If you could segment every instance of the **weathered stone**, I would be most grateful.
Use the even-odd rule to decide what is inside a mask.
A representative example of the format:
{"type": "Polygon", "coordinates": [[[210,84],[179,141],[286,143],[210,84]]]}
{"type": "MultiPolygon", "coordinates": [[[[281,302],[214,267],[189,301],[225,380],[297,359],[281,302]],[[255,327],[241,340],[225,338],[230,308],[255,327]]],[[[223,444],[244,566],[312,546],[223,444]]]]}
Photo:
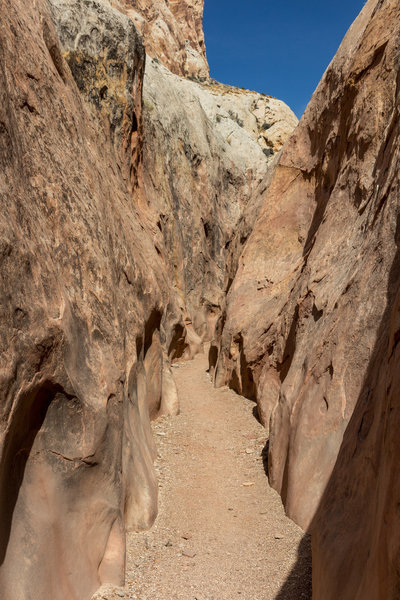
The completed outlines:
{"type": "Polygon", "coordinates": [[[208,78],[208,68],[202,23],[203,19],[204,0],[135,0],[112,0],[112,4],[127,14],[133,21],[137,29],[143,36],[148,54],[153,58],[157,59],[175,74],[200,79],[208,78]]]}
{"type": "Polygon", "coordinates": [[[164,355],[162,377],[162,398],[161,402],[160,413],[175,416],[180,412],[178,393],[168,358],[164,355]]]}
{"type": "Polygon", "coordinates": [[[256,398],[264,421],[271,412],[269,465],[270,481],[282,495],[289,516],[313,533],[313,593],[315,598],[353,600],[384,598],[394,600],[400,595],[398,506],[400,501],[397,460],[400,451],[399,424],[399,291],[400,281],[399,238],[399,138],[400,2],[369,0],[348,33],[316,91],[297,129],[283,150],[278,166],[264,193],[256,224],[238,261],[238,268],[227,298],[226,322],[220,325],[219,357],[214,356],[216,379],[256,398]]]}
{"type": "MultiPolygon", "coordinates": [[[[174,283],[186,320],[186,339],[180,341],[180,349],[176,353],[177,339],[173,343],[173,359],[182,356],[190,357],[200,349],[202,340],[212,340],[216,321],[220,313],[226,284],[226,266],[230,244],[247,203],[274,163],[274,158],[266,157],[258,140],[259,128],[255,110],[270,114],[271,122],[280,123],[283,139],[296,125],[297,119],[285,104],[261,95],[225,86],[201,85],[178,77],[151,59],[147,61],[144,83],[144,96],[143,197],[142,203],[139,208],[143,217],[152,222],[155,244],[159,252],[169,265],[170,278],[174,283]]],[[[267,138],[277,151],[281,143],[275,138],[267,138]]]]}
{"type": "MultiPolygon", "coordinates": [[[[145,225],[140,222],[133,200],[131,182],[121,174],[120,162],[106,124],[101,129],[88,103],[83,101],[58,41],[47,2],[23,3],[18,0],[2,0],[0,31],[0,191],[3,210],[0,219],[1,320],[0,325],[0,583],[2,599],[50,598],[57,600],[89,598],[101,583],[121,584],[124,577],[124,527],[147,528],[156,516],[157,488],[152,463],[154,453],[149,426],[149,401],[154,395],[154,373],[146,373],[147,352],[155,353],[152,344],[163,328],[163,337],[170,335],[169,324],[179,322],[167,277],[145,225]]],[[[133,83],[140,68],[132,67],[132,51],[140,63],[145,55],[136,36],[124,36],[133,27],[104,5],[99,14],[111,36],[114,27],[125,41],[134,39],[136,45],[127,45],[128,58],[122,51],[113,60],[122,71],[127,68],[133,83]]],[[[110,100],[109,123],[116,122],[114,108],[120,101],[121,115],[131,106],[125,93],[110,100]]],[[[91,2],[83,20],[84,31],[99,3],[91,2]]],[[[162,356],[157,354],[155,372],[162,372],[162,356]]]]}
{"type": "MultiPolygon", "coordinates": [[[[3,209],[0,221],[0,583],[2,600],[37,598],[84,600],[105,584],[120,585],[124,580],[125,529],[142,530],[153,524],[157,511],[157,483],[152,463],[156,454],[149,419],[180,410],[168,359],[192,358],[212,336],[225,288],[225,264],[229,244],[246,203],[275,160],[262,153],[266,142],[259,139],[261,123],[273,99],[231,91],[219,102],[219,90],[180,79],[155,62],[149,61],[142,120],[142,89],[145,53],[132,21],[105,0],[40,0],[27,5],[20,0],[0,0],[0,191],[3,209]]],[[[178,72],[202,78],[206,65],[200,30],[202,2],[170,3],[168,8],[179,22],[193,9],[193,36],[182,26],[173,38],[187,37],[189,44],[170,65],[178,72]]],[[[293,116],[285,106],[274,103],[275,110],[293,127],[293,116]]],[[[276,151],[282,142],[278,133],[269,140],[276,151]]],[[[143,12],[157,8],[142,6],[143,12]]]]}
{"type": "Polygon", "coordinates": [[[227,125],[226,130],[231,129],[232,120],[252,136],[256,140],[264,151],[265,156],[272,156],[279,151],[290,135],[299,121],[291,109],[282,101],[270,96],[241,88],[237,88],[219,83],[214,80],[209,80],[202,85],[214,96],[217,103],[217,111],[213,115],[217,127],[223,131],[223,124],[227,125]]]}
{"type": "Polygon", "coordinates": [[[136,180],[142,140],[141,122],[142,100],[142,86],[145,58],[142,42],[131,20],[103,0],[50,0],[53,19],[58,33],[63,56],[67,62],[80,91],[87,101],[92,113],[99,121],[115,150],[117,160],[121,165],[125,179],[131,178],[133,185],[136,180]]]}

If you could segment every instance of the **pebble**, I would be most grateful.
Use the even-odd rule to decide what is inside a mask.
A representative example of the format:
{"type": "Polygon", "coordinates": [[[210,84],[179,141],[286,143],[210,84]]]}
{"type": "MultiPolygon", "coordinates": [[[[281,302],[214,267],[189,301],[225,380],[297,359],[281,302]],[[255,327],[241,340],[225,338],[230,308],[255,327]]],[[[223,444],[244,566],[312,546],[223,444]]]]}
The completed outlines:
{"type": "Polygon", "coordinates": [[[195,552],[191,550],[183,550],[182,553],[182,555],[186,557],[193,558],[196,556],[196,552],[195,552]]]}

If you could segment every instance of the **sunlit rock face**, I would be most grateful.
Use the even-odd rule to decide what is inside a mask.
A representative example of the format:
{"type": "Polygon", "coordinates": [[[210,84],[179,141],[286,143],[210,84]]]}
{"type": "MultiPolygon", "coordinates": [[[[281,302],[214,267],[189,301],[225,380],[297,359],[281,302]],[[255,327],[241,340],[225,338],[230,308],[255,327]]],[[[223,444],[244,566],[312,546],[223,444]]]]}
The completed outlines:
{"type": "Polygon", "coordinates": [[[202,22],[203,18],[204,0],[112,0],[112,4],[127,14],[133,21],[137,29],[143,36],[147,52],[152,58],[156,58],[171,71],[178,75],[200,79],[206,79],[209,75],[202,22]]]}
{"type": "Polygon", "coordinates": [[[181,301],[188,328],[205,341],[213,337],[215,323],[223,305],[226,283],[227,262],[231,243],[244,210],[274,163],[274,157],[297,123],[296,117],[283,102],[252,92],[218,84],[199,84],[176,76],[154,60],[147,59],[143,90],[143,179],[144,199],[140,209],[153,224],[154,237],[160,254],[169,266],[170,277],[181,301]]]}
{"type": "Polygon", "coordinates": [[[142,141],[141,131],[142,87],[145,59],[143,43],[131,20],[119,11],[112,8],[106,0],[51,0],[50,5],[63,57],[67,63],[79,90],[86,101],[88,109],[109,140],[114,151],[114,158],[121,168],[124,179],[130,179],[133,186],[135,185],[142,141]]]}
{"type": "MultiPolygon", "coordinates": [[[[157,513],[157,485],[152,464],[155,454],[149,422],[161,414],[177,414],[179,407],[169,362],[201,351],[203,339],[211,338],[224,286],[224,265],[227,248],[244,206],[272,164],[280,133],[265,136],[259,125],[274,104],[270,123],[293,117],[288,108],[257,95],[237,97],[230,108],[218,96],[219,92],[185,81],[149,59],[142,106],[145,51],[132,19],[104,0],[41,0],[27,5],[18,0],[1,0],[0,47],[0,187],[3,210],[0,219],[0,319],[0,583],[2,600],[49,598],[56,600],[84,600],[104,584],[123,584],[126,529],[141,530],[150,527],[157,513]]],[[[187,5],[169,5],[177,19],[183,20],[187,5]]],[[[194,17],[193,39],[198,39],[198,17],[194,17]]],[[[192,13],[203,8],[195,4],[192,13]]]]}
{"type": "Polygon", "coordinates": [[[237,272],[227,297],[226,321],[218,326],[220,332],[219,357],[215,366],[217,384],[227,383],[257,400],[260,415],[270,432],[269,470],[271,483],[281,494],[290,517],[313,532],[314,598],[319,599],[398,599],[400,587],[399,564],[400,555],[398,459],[400,449],[399,424],[399,249],[399,120],[400,2],[369,0],[348,33],[316,91],[300,123],[283,150],[275,174],[266,182],[255,226],[239,259],[237,272]]]}
{"type": "Polygon", "coordinates": [[[52,0],[53,12],[65,57],[78,86],[95,118],[103,125],[114,146],[123,173],[138,190],[135,202],[142,219],[149,226],[157,252],[168,265],[171,284],[185,320],[182,336],[174,336],[170,352],[172,358],[190,357],[202,349],[202,341],[212,338],[224,291],[227,249],[241,214],[265,173],[270,170],[274,156],[297,123],[296,117],[283,102],[260,94],[223,85],[213,81],[200,85],[173,74],[148,56],[142,109],[143,56],[134,51],[138,36],[133,26],[127,27],[127,18],[102,0],[52,0]],[[112,30],[107,22],[111,13],[115,22],[112,30]],[[123,68],[119,58],[124,55],[123,68]],[[133,84],[134,96],[129,92],[133,84]]]}
{"type": "Polygon", "coordinates": [[[125,528],[143,529],[153,522],[157,507],[157,487],[152,465],[154,454],[148,420],[163,411],[173,395],[163,398],[162,383],[165,375],[162,346],[167,346],[173,323],[180,321],[163,266],[145,225],[139,221],[130,171],[135,162],[135,97],[144,67],[144,50],[130,20],[97,1],[70,4],[71,19],[85,31],[89,21],[99,36],[122,40],[111,57],[107,50],[94,61],[94,50],[81,39],[71,70],[52,22],[61,4],[55,1],[52,14],[46,1],[31,3],[2,0],[0,32],[0,188],[3,208],[0,219],[1,320],[0,325],[0,577],[1,599],[20,600],[43,598],[81,600],[89,597],[103,582],[122,583],[124,575],[125,528]],[[91,85],[91,102],[84,100],[78,87],[90,87],[76,77],[74,66],[81,57],[88,74],[99,73],[110,93],[102,97],[100,85],[91,85]]]}

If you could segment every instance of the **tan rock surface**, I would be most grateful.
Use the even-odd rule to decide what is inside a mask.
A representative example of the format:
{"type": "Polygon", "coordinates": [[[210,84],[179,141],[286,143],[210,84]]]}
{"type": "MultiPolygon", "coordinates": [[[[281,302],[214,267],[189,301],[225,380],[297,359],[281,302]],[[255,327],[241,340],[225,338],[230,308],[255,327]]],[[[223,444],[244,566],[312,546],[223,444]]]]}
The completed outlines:
{"type": "Polygon", "coordinates": [[[228,250],[243,211],[266,174],[270,172],[274,155],[297,123],[297,119],[284,103],[262,95],[224,86],[198,84],[178,77],[150,58],[147,62],[144,84],[143,202],[140,209],[145,218],[151,222],[158,251],[170,266],[170,274],[187,317],[188,344],[197,348],[202,340],[193,336],[197,334],[204,340],[212,339],[216,319],[221,309],[225,285],[228,250]],[[262,129],[265,137],[261,143],[258,138],[262,129]],[[267,153],[262,152],[268,142],[270,146],[267,153]],[[263,129],[265,123],[271,124],[271,128],[263,129]]]}
{"type": "Polygon", "coordinates": [[[0,47],[0,186],[3,210],[0,220],[0,264],[2,317],[0,324],[0,583],[2,600],[21,600],[41,598],[80,600],[91,597],[98,587],[124,583],[125,531],[149,528],[157,513],[157,484],[153,466],[155,451],[149,419],[179,411],[177,392],[167,358],[193,357],[212,334],[224,280],[225,248],[255,183],[262,179],[271,162],[257,143],[257,131],[250,132],[231,119],[230,140],[226,139],[227,116],[214,131],[218,106],[214,95],[152,63],[154,77],[144,101],[154,102],[143,122],[141,99],[145,52],[131,20],[103,0],[40,0],[28,6],[19,1],[1,0],[0,47]]]}
{"type": "Polygon", "coordinates": [[[173,368],[182,409],[179,417],[161,419],[152,424],[158,451],[156,464],[160,485],[160,512],[151,531],[128,535],[126,590],[107,588],[97,600],[117,600],[122,597],[131,600],[230,600],[240,598],[247,600],[311,600],[311,556],[310,539],[285,514],[278,494],[269,487],[265,472],[265,431],[253,416],[253,403],[226,388],[215,390],[206,371],[207,363],[205,355],[197,355],[194,360],[173,368]]]}
{"type": "Polygon", "coordinates": [[[0,30],[0,189],[3,208],[0,219],[1,320],[0,325],[0,587],[2,600],[38,599],[69,600],[89,598],[100,584],[124,582],[125,527],[136,529],[149,527],[157,511],[157,488],[153,465],[154,451],[149,422],[149,400],[153,414],[161,401],[159,383],[164,369],[159,339],[173,335],[170,324],[178,322],[165,269],[134,206],[129,171],[135,160],[136,130],[124,127],[128,118],[133,120],[134,102],[123,90],[135,90],[145,54],[131,21],[102,3],[87,0],[70,5],[71,19],[83,28],[96,25],[104,55],[81,38],[76,51],[85,53],[85,67],[101,72],[109,89],[117,82],[113,74],[118,69],[127,77],[119,81],[120,91],[100,103],[101,87],[92,86],[93,102],[84,103],[62,53],[47,2],[23,3],[18,0],[2,0],[0,30]],[[112,61],[108,55],[103,36],[115,32],[112,61]],[[109,103],[108,121],[103,105],[109,103]],[[146,368],[152,356],[152,373],[146,368]],[[115,125],[115,139],[109,133],[115,125]]]}
{"type": "Polygon", "coordinates": [[[157,252],[168,265],[172,290],[185,316],[185,326],[180,336],[176,334],[178,325],[170,328],[172,335],[167,341],[168,351],[172,358],[190,358],[202,348],[202,339],[212,339],[224,289],[227,249],[243,210],[266,172],[270,171],[273,157],[297,123],[296,117],[284,103],[266,96],[212,82],[202,85],[178,77],[154,60],[148,58],[144,83],[143,120],[141,99],[143,68],[142,57],[128,50],[135,42],[135,32],[124,33],[123,15],[115,9],[113,14],[118,34],[112,39],[104,29],[105,16],[112,10],[108,2],[97,2],[94,12],[92,0],[52,0],[53,11],[65,57],[81,92],[87,101],[90,109],[112,141],[125,179],[130,175],[131,185],[135,188],[139,177],[139,191],[136,202],[142,221],[147,223],[157,252]],[[114,57],[123,52],[127,54],[123,68],[116,64],[114,57]],[[134,83],[133,98],[128,87],[134,83]]]}
{"type": "Polygon", "coordinates": [[[215,115],[217,123],[228,118],[243,127],[259,144],[267,156],[271,156],[280,150],[298,123],[298,119],[290,108],[282,101],[270,96],[241,88],[237,88],[219,83],[214,80],[209,80],[202,85],[215,97],[219,111],[215,115]]]}
{"type": "Polygon", "coordinates": [[[353,600],[384,598],[394,600],[399,596],[400,533],[398,523],[400,492],[398,484],[399,426],[398,363],[399,218],[398,181],[400,2],[370,0],[348,33],[331,65],[327,70],[298,128],[285,146],[276,171],[265,192],[256,225],[243,252],[227,300],[226,324],[222,331],[216,371],[217,384],[228,382],[233,388],[257,399],[260,414],[268,427],[271,411],[270,442],[270,482],[280,491],[289,515],[313,533],[314,598],[353,600]]]}
{"type": "Polygon", "coordinates": [[[202,25],[203,19],[204,0],[112,0],[112,4],[125,12],[133,21],[137,29],[143,36],[147,52],[153,58],[157,59],[174,73],[186,77],[193,77],[197,79],[204,79],[208,77],[208,70],[203,29],[202,25]]]}

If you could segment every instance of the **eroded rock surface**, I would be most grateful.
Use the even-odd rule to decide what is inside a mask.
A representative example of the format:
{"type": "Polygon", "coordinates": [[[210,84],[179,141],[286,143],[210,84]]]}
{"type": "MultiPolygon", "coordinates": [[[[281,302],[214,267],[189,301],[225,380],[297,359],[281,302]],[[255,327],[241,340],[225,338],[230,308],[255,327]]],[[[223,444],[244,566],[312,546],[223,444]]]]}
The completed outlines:
{"type": "Polygon", "coordinates": [[[208,75],[208,68],[202,23],[203,19],[204,0],[112,0],[113,5],[125,12],[133,21],[137,29],[143,36],[148,54],[159,61],[175,74],[198,79],[206,79],[208,75]]]}
{"type": "Polygon", "coordinates": [[[271,157],[280,150],[298,123],[298,119],[290,108],[282,101],[270,96],[241,88],[237,88],[217,82],[211,79],[203,83],[203,87],[208,90],[215,98],[218,109],[214,115],[217,129],[221,122],[231,125],[230,121],[236,122],[239,126],[249,133],[252,138],[256,139],[267,157],[271,157]]]}
{"type": "MultiPolygon", "coordinates": [[[[168,359],[194,355],[212,334],[223,289],[226,247],[248,198],[269,169],[273,155],[264,153],[256,116],[250,116],[243,127],[218,100],[217,94],[176,76],[150,60],[142,119],[142,90],[145,53],[132,20],[104,0],[40,0],[28,6],[19,1],[1,0],[0,47],[0,190],[3,208],[0,224],[1,327],[0,332],[0,583],[2,600],[21,600],[43,598],[78,600],[89,598],[101,585],[124,583],[125,529],[141,530],[151,526],[157,511],[157,484],[153,468],[155,452],[149,420],[180,409],[168,359]]],[[[182,20],[186,7],[170,4],[170,9],[182,20]]],[[[202,11],[202,5],[195,3],[192,11],[202,11]]]]}
{"type": "Polygon", "coordinates": [[[260,417],[270,429],[269,475],[271,483],[281,494],[289,515],[313,534],[314,597],[320,599],[396,599],[399,594],[400,532],[398,522],[399,489],[397,460],[400,450],[398,433],[400,405],[398,390],[399,356],[399,289],[400,281],[399,238],[399,136],[400,2],[369,0],[349,32],[316,91],[297,129],[283,150],[277,169],[264,192],[257,221],[239,261],[238,269],[227,298],[226,322],[218,325],[221,332],[216,379],[257,400],[260,417]]]}
{"type": "MultiPolygon", "coordinates": [[[[121,112],[110,110],[108,123],[102,129],[88,102],[83,100],[61,48],[46,1],[26,5],[18,0],[2,0],[0,31],[0,188],[2,207],[0,233],[1,320],[0,324],[1,412],[0,439],[0,583],[2,600],[21,600],[43,598],[80,600],[90,597],[101,583],[122,584],[124,576],[124,527],[139,529],[150,526],[157,511],[157,486],[152,464],[154,450],[149,427],[149,405],[153,416],[164,400],[158,383],[164,376],[160,339],[166,345],[174,322],[179,322],[165,272],[152,241],[135,208],[132,184],[120,164],[134,161],[129,151],[136,132],[121,126],[134,104],[123,92],[108,100],[121,112]],[[110,130],[114,121],[124,132],[111,139],[110,130]]],[[[121,83],[134,90],[136,77],[143,67],[144,50],[130,21],[103,5],[97,29],[122,35],[129,56],[121,52],[112,58],[112,66],[124,72],[131,83],[121,83]]],[[[98,2],[85,2],[85,14],[100,7],[98,2]]],[[[102,54],[95,69],[108,71],[102,54]]]]}
{"type": "Polygon", "coordinates": [[[125,179],[130,179],[133,186],[136,182],[142,141],[141,122],[142,100],[142,86],[145,58],[142,41],[131,20],[119,11],[114,9],[104,0],[51,0],[50,5],[63,57],[68,64],[80,92],[87,101],[88,107],[114,148],[116,162],[120,165],[125,179]]]}
{"type": "Polygon", "coordinates": [[[187,325],[192,322],[195,333],[205,340],[212,339],[216,319],[221,311],[225,286],[226,263],[230,244],[244,209],[273,163],[274,152],[278,150],[298,121],[291,110],[282,102],[251,92],[213,85],[200,85],[174,75],[154,61],[148,59],[144,83],[144,109],[143,186],[145,194],[142,210],[148,219],[152,219],[157,250],[170,266],[170,275],[188,318],[187,325]],[[264,132],[263,142],[259,141],[260,131],[264,132]],[[268,142],[270,151],[263,152],[268,142]]]}

